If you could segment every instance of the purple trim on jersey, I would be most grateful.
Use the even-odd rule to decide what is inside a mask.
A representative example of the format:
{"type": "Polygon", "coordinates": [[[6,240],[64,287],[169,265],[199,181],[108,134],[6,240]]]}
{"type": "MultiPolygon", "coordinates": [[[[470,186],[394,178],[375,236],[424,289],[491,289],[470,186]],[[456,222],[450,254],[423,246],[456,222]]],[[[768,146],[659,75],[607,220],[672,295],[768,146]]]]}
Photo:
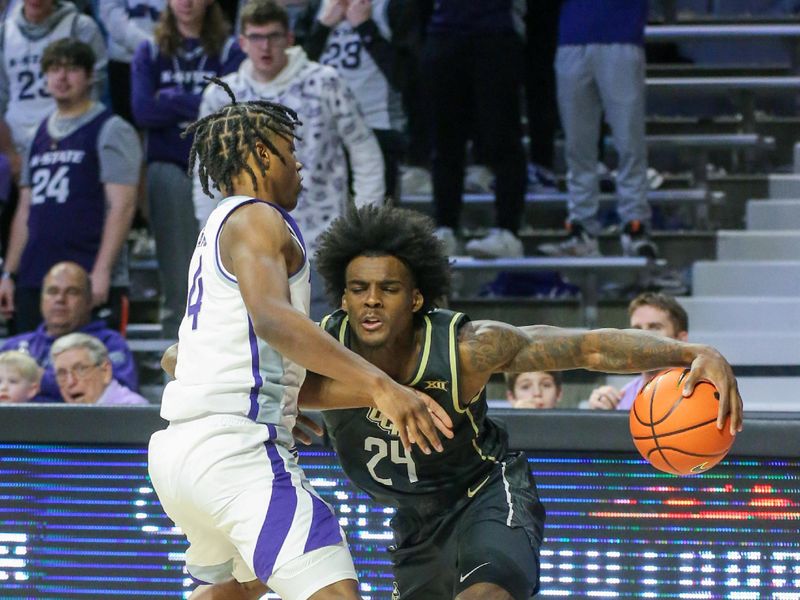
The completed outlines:
{"type": "Polygon", "coordinates": [[[311,496],[313,509],[312,521],[307,541],[304,550],[304,554],[325,546],[336,545],[342,542],[342,538],[338,522],[330,507],[314,494],[309,492],[311,496]]]}
{"type": "MultiPolygon", "coordinates": [[[[251,353],[251,358],[252,372],[254,380],[254,384],[250,392],[250,409],[247,417],[254,421],[258,416],[259,406],[258,399],[261,387],[263,386],[263,379],[260,373],[260,361],[257,338],[252,323],[248,315],[248,327],[249,341],[251,353]]],[[[271,437],[273,432],[270,432],[271,437]]]]}
{"type": "Polygon", "coordinates": [[[187,572],[191,580],[195,583],[199,585],[213,585],[213,583],[204,581],[195,577],[190,573],[187,572]]]}
{"type": "Polygon", "coordinates": [[[297,491],[292,483],[290,474],[286,470],[284,462],[277,448],[274,444],[268,442],[264,444],[270,460],[273,475],[272,490],[267,513],[257,541],[253,560],[255,573],[261,582],[266,582],[272,574],[278,556],[291,528],[296,513],[297,503],[297,491]]]}
{"type": "Polygon", "coordinates": [[[262,202],[256,199],[250,199],[252,200],[245,201],[232,208],[226,215],[221,222],[216,235],[214,253],[216,263],[218,270],[225,278],[234,283],[238,284],[238,281],[228,275],[223,267],[219,258],[219,241],[222,230],[229,217],[238,209],[243,206],[257,202],[262,202]]]}
{"type": "Polygon", "coordinates": [[[269,433],[269,440],[276,440],[277,438],[277,430],[274,424],[268,423],[266,423],[269,433]]]}
{"type": "Polygon", "coordinates": [[[293,277],[302,270],[307,260],[307,252],[304,240],[297,224],[287,211],[274,203],[255,198],[242,202],[231,209],[221,222],[216,235],[214,253],[218,271],[228,280],[238,285],[238,281],[234,278],[230,277],[225,271],[219,259],[219,240],[223,227],[230,216],[240,207],[254,203],[264,203],[274,208],[280,213],[297,237],[301,245],[303,252],[303,262],[298,270],[290,274],[289,278],[293,277]]]}

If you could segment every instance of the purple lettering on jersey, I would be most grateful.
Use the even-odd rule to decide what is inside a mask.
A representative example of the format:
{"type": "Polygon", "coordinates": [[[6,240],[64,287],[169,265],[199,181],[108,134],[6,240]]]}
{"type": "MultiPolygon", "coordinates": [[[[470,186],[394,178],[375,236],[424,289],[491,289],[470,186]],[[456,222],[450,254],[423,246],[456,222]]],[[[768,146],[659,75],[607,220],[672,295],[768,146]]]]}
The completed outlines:
{"type": "Polygon", "coordinates": [[[187,301],[187,317],[192,317],[192,330],[196,330],[198,326],[198,317],[201,309],[203,292],[203,282],[201,274],[202,270],[202,256],[200,256],[198,268],[193,276],[191,289],[190,289],[187,301]],[[192,298],[196,295],[196,300],[192,303],[192,298]]]}

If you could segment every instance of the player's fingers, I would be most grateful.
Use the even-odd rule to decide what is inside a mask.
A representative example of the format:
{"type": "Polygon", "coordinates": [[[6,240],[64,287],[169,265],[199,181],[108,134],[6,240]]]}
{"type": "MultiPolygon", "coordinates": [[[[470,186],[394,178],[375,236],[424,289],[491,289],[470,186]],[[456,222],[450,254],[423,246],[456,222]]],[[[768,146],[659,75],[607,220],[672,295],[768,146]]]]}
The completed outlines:
{"type": "Polygon", "coordinates": [[[684,380],[682,394],[685,398],[689,396],[693,393],[695,387],[699,380],[699,376],[696,369],[691,369],[688,374],[684,380]]]}
{"type": "Polygon", "coordinates": [[[408,421],[407,428],[409,435],[409,439],[411,443],[416,443],[422,452],[426,454],[430,454],[430,450],[425,435],[419,431],[417,421],[412,411],[411,417],[408,421]]]}
{"type": "Polygon", "coordinates": [[[309,434],[299,427],[295,426],[292,431],[292,435],[295,440],[305,445],[311,445],[312,440],[309,434]]]}
{"type": "Polygon", "coordinates": [[[314,420],[303,414],[298,414],[296,422],[306,428],[319,437],[324,436],[324,428],[314,420]]]}
{"type": "Polygon", "coordinates": [[[398,424],[397,427],[401,440],[401,442],[407,455],[410,451],[411,447],[411,443],[409,440],[407,429],[404,425],[398,424]]]}
{"type": "MultiPolygon", "coordinates": [[[[439,412],[435,412],[431,410],[431,416],[433,420],[435,427],[450,440],[455,436],[452,430],[452,424],[448,425],[448,423],[443,420],[439,412]]],[[[440,410],[444,412],[444,416],[449,420],[449,416],[440,408],[440,410]]]]}
{"type": "Polygon", "coordinates": [[[736,435],[736,433],[742,430],[743,426],[743,409],[742,400],[738,389],[738,385],[735,381],[731,387],[730,397],[731,411],[730,430],[732,435],[736,435]]]}
{"type": "Polygon", "coordinates": [[[452,420],[445,409],[436,402],[429,396],[414,389],[416,395],[423,400],[427,409],[430,413],[434,424],[447,438],[453,438],[452,425],[452,420]]]}
{"type": "Polygon", "coordinates": [[[427,440],[438,452],[442,452],[443,448],[437,432],[437,428],[431,415],[427,407],[424,407],[424,410],[417,411],[417,424],[419,429],[427,440]]]}
{"type": "MultiPolygon", "coordinates": [[[[718,400],[718,415],[716,425],[718,430],[723,430],[725,419],[731,410],[729,403],[729,390],[725,388],[717,390],[718,400]]],[[[732,414],[730,418],[734,418],[732,414]]]]}

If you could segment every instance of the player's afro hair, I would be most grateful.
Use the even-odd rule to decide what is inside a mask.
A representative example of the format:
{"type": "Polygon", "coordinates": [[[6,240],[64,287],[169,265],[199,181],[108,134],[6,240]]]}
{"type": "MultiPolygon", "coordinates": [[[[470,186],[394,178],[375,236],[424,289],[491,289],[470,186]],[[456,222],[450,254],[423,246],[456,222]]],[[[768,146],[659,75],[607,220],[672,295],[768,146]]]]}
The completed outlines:
{"type": "Polygon", "coordinates": [[[346,285],[346,270],[351,261],[360,256],[395,256],[408,267],[416,287],[424,298],[421,315],[437,306],[438,301],[448,295],[450,284],[450,268],[442,244],[434,234],[434,225],[431,219],[415,211],[387,206],[380,207],[369,205],[358,209],[352,208],[343,216],[335,220],[326,232],[320,236],[318,250],[315,257],[317,269],[325,281],[326,291],[334,305],[338,306],[346,285]]]}

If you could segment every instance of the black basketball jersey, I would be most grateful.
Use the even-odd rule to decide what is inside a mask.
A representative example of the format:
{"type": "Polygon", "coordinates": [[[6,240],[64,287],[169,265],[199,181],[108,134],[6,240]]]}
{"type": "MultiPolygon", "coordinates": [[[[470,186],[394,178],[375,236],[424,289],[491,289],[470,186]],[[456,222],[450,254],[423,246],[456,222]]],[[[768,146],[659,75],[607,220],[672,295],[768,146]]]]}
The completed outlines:
{"type": "MultiPolygon", "coordinates": [[[[414,510],[421,515],[433,515],[443,512],[465,495],[473,495],[488,477],[493,465],[506,455],[508,446],[507,433],[488,417],[484,389],[463,409],[458,401],[459,367],[457,342],[459,329],[470,320],[464,314],[438,309],[423,315],[423,341],[414,378],[409,382],[402,382],[428,394],[446,410],[453,422],[454,439],[441,438],[445,451],[424,455],[415,444],[410,453],[406,455],[396,428],[376,409],[353,409],[324,411],[323,416],[343,469],[353,483],[381,503],[414,510]]],[[[323,319],[321,326],[349,348],[351,333],[346,313],[340,310],[323,319]]]]}

